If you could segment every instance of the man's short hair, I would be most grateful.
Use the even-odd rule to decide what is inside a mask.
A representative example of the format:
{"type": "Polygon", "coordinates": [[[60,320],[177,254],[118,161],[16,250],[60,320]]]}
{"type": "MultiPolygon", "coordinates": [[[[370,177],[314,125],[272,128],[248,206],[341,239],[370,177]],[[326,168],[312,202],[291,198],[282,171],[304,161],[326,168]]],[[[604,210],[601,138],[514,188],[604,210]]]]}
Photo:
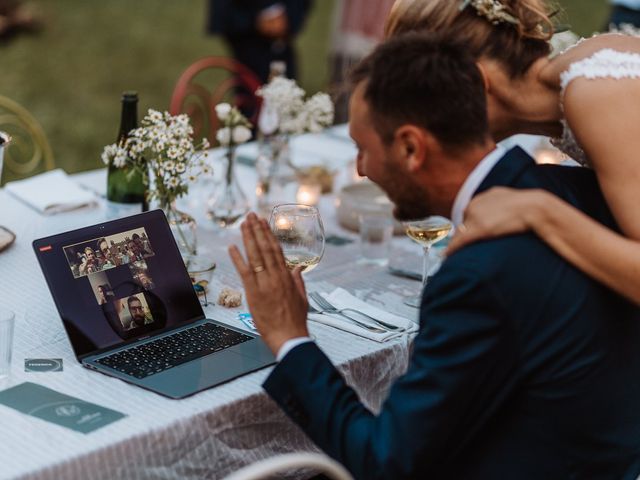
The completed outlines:
{"type": "Polygon", "coordinates": [[[142,303],[140,299],[138,297],[134,296],[130,296],[127,300],[128,307],[130,310],[131,303],[135,302],[133,301],[139,302],[142,306],[142,303]]]}
{"type": "Polygon", "coordinates": [[[132,236],[132,240],[135,240],[133,241],[140,239],[140,236],[136,233],[135,232],[132,236]]]}
{"type": "Polygon", "coordinates": [[[410,33],[390,39],[381,44],[355,67],[350,76],[352,88],[366,81],[364,97],[371,111],[374,127],[385,144],[391,143],[396,129],[404,124],[410,123],[428,130],[447,148],[455,148],[477,143],[484,143],[489,133],[485,91],[483,78],[472,56],[462,47],[440,35],[419,33],[410,33]]]}
{"type": "Polygon", "coordinates": [[[109,247],[108,243],[106,239],[107,238],[101,237],[97,242],[98,250],[102,250],[100,248],[101,243],[107,243],[107,248],[109,247]]]}

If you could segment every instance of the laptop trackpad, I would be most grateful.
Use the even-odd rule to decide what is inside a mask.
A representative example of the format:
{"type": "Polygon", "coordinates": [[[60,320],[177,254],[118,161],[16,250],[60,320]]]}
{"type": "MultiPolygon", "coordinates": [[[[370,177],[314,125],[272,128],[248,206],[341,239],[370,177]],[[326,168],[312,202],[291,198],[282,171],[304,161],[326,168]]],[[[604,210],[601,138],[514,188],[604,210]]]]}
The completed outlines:
{"type": "Polygon", "coordinates": [[[232,379],[268,365],[262,360],[236,353],[229,349],[190,362],[170,369],[164,372],[143,379],[139,384],[160,392],[172,398],[181,398],[232,379]]]}

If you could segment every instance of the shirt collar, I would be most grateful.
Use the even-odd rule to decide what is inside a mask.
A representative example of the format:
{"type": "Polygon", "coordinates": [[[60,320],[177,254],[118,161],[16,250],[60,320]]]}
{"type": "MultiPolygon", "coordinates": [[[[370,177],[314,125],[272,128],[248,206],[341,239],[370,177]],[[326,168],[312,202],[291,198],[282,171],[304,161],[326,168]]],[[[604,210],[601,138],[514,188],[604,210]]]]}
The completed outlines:
{"type": "Polygon", "coordinates": [[[506,152],[505,148],[501,146],[497,146],[496,148],[481,160],[470,174],[458,192],[453,205],[451,217],[454,226],[458,226],[463,222],[464,216],[464,212],[475,192],[493,168],[504,155],[506,152]]]}

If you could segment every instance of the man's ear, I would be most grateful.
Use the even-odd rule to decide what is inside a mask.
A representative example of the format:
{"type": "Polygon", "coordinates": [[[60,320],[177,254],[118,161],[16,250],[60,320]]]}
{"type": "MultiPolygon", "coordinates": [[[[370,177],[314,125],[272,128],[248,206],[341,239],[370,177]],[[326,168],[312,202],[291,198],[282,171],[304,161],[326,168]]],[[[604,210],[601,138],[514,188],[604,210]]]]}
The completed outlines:
{"type": "Polygon", "coordinates": [[[483,81],[485,93],[489,93],[491,89],[491,85],[489,79],[489,77],[487,71],[483,65],[479,60],[476,64],[476,65],[481,75],[483,81]]]}
{"type": "Polygon", "coordinates": [[[395,137],[400,156],[408,172],[415,172],[423,168],[424,163],[431,148],[430,135],[422,129],[413,125],[403,125],[397,129],[395,137]]]}

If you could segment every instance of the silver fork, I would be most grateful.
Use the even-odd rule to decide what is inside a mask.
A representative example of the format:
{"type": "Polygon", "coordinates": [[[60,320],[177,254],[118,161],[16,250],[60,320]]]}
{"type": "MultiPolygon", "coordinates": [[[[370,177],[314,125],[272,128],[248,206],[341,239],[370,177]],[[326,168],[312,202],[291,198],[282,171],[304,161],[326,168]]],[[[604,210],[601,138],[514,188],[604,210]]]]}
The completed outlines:
{"type": "MultiPolygon", "coordinates": [[[[338,312],[335,308],[327,309],[317,309],[309,302],[308,309],[313,313],[330,313],[337,314],[348,320],[353,323],[363,328],[372,332],[379,333],[384,333],[389,330],[376,327],[359,321],[343,313],[338,312]]],[[[308,294],[312,298],[319,304],[314,291],[308,294]]]]}
{"type": "Polygon", "coordinates": [[[353,320],[353,318],[344,314],[345,311],[350,311],[363,316],[370,320],[386,331],[391,331],[398,330],[399,327],[379,320],[361,311],[351,308],[338,309],[329,302],[318,292],[310,292],[309,295],[318,305],[324,312],[339,314],[353,320]]]}

